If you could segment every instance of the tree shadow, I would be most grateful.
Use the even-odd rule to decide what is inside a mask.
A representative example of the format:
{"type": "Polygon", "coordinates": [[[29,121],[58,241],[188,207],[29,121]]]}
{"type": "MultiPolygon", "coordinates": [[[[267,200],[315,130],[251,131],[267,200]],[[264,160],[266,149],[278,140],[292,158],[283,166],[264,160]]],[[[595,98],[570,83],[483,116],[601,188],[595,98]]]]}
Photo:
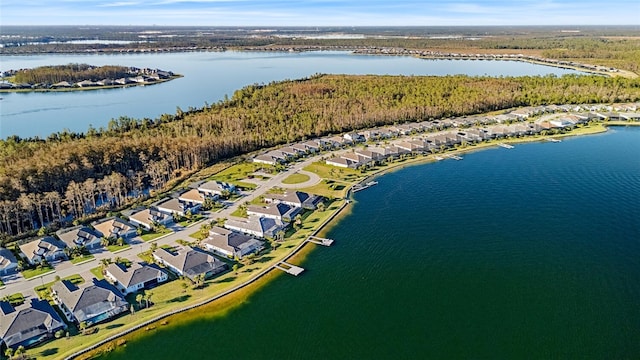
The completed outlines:
{"type": "Polygon", "coordinates": [[[124,326],[124,324],[113,324],[106,326],[105,329],[111,329],[118,328],[122,326],[124,326]]]}
{"type": "Polygon", "coordinates": [[[59,349],[57,348],[49,348],[51,349],[47,349],[40,352],[40,356],[49,356],[57,354],[59,349]]]}
{"type": "Polygon", "coordinates": [[[254,261],[258,263],[263,263],[268,262],[274,258],[273,256],[263,256],[259,258],[254,261]]]}
{"type": "Polygon", "coordinates": [[[191,296],[192,295],[186,294],[184,295],[182,295],[169,300],[167,301],[170,303],[183,302],[188,300],[191,296]]]}
{"type": "Polygon", "coordinates": [[[237,278],[234,276],[230,277],[229,277],[219,280],[218,280],[213,283],[221,284],[219,283],[228,283],[233,281],[237,278]]]}

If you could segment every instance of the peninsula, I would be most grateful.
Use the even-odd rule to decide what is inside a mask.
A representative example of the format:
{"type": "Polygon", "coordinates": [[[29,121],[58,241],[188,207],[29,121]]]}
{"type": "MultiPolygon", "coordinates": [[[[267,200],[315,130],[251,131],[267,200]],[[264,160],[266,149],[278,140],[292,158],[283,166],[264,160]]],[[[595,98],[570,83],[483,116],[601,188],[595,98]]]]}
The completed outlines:
{"type": "Polygon", "coordinates": [[[8,70],[1,73],[0,91],[68,91],[124,87],[136,85],[149,85],[168,81],[181,76],[173,73],[174,72],[157,69],[130,67],[109,65],[105,66],[94,66],[86,64],[67,64],[69,65],[46,66],[30,69],[8,70]]]}

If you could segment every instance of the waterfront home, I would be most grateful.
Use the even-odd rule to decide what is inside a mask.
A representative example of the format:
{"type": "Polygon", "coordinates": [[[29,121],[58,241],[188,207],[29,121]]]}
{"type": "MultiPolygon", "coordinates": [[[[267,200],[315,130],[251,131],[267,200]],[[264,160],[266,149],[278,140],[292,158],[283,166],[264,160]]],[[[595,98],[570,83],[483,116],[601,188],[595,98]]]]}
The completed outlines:
{"type": "Polygon", "coordinates": [[[378,159],[385,159],[395,157],[399,155],[399,152],[397,147],[393,146],[389,146],[385,147],[370,147],[369,150],[370,151],[374,153],[377,153],[378,157],[378,159]]]}
{"type": "Polygon", "coordinates": [[[323,199],[321,196],[319,196],[300,191],[287,191],[282,194],[272,193],[274,194],[265,194],[264,197],[265,202],[270,203],[283,203],[288,205],[305,209],[314,210],[317,206],[323,199]]]}
{"type": "Polygon", "coordinates": [[[57,282],[51,286],[51,294],[54,302],[59,308],[69,322],[84,323],[89,326],[114,317],[128,310],[130,305],[119,291],[115,287],[105,280],[98,280],[94,278],[91,284],[84,284],[79,287],[69,281],[65,280],[57,282]]]}
{"type": "Polygon", "coordinates": [[[72,86],[69,82],[65,81],[62,81],[51,85],[51,88],[55,89],[62,88],[69,88],[72,86]]]}
{"type": "Polygon", "coordinates": [[[178,275],[186,277],[194,281],[197,276],[203,275],[207,278],[224,271],[229,268],[226,264],[213,256],[197,248],[184,248],[180,249],[175,253],[163,248],[159,248],[153,251],[153,257],[158,263],[162,264],[174,272],[178,275]]]}
{"type": "Polygon", "coordinates": [[[0,343],[9,348],[15,349],[20,346],[29,347],[53,337],[58,330],[66,329],[67,326],[49,303],[49,301],[32,298],[29,306],[22,306],[17,309],[12,306],[9,302],[4,301],[0,301],[0,343]]]}
{"type": "Polygon", "coordinates": [[[64,251],[66,244],[50,236],[44,237],[18,246],[22,254],[29,264],[35,265],[45,260],[49,262],[61,259],[65,259],[67,257],[64,251]]]}
{"type": "Polygon", "coordinates": [[[350,167],[353,168],[357,168],[361,166],[366,165],[370,162],[365,158],[359,155],[354,152],[350,152],[342,154],[339,156],[351,162],[350,167]]]}
{"type": "Polygon", "coordinates": [[[257,253],[264,248],[264,242],[256,239],[251,236],[238,232],[215,226],[213,226],[209,231],[209,236],[201,244],[208,250],[223,256],[241,259],[245,256],[252,253],[257,253]]]}
{"type": "Polygon", "coordinates": [[[0,276],[3,276],[11,274],[17,271],[18,263],[17,259],[11,251],[5,248],[0,248],[0,276]]]}
{"type": "Polygon", "coordinates": [[[356,149],[354,153],[359,156],[364,158],[365,159],[367,163],[372,162],[374,163],[381,159],[380,154],[376,152],[370,151],[371,150],[356,149]]]}
{"type": "Polygon", "coordinates": [[[94,249],[101,246],[101,239],[99,234],[87,226],[79,225],[69,228],[65,228],[61,229],[56,232],[57,237],[65,243],[69,248],[80,247],[85,247],[88,249],[94,249]]]}
{"type": "Polygon", "coordinates": [[[179,216],[185,216],[189,211],[192,215],[198,212],[202,204],[188,204],[179,200],[175,198],[164,198],[152,204],[157,210],[168,215],[176,214],[179,216]]]}
{"type": "Polygon", "coordinates": [[[339,167],[344,168],[355,168],[354,163],[353,161],[337,156],[336,156],[329,159],[325,160],[325,162],[327,165],[339,167]]]}
{"type": "Polygon", "coordinates": [[[91,223],[94,229],[98,232],[101,237],[115,239],[121,237],[125,239],[136,235],[136,227],[132,224],[120,218],[116,217],[109,217],[91,223]]]}
{"type": "Polygon", "coordinates": [[[401,142],[394,143],[395,146],[400,149],[410,153],[420,152],[420,151],[424,150],[424,145],[419,144],[414,142],[405,141],[401,141],[401,142]]]}
{"type": "Polygon", "coordinates": [[[210,196],[216,198],[224,194],[228,193],[230,194],[236,192],[236,187],[232,184],[224,182],[212,180],[213,181],[208,181],[201,183],[197,183],[197,190],[205,196],[210,196]]]}
{"type": "Polygon", "coordinates": [[[621,113],[620,116],[623,120],[630,121],[640,121],[640,113],[628,112],[630,113],[621,113]]]}
{"type": "Polygon", "coordinates": [[[225,223],[225,228],[256,236],[260,238],[275,238],[277,233],[281,230],[285,230],[286,226],[282,221],[264,217],[253,216],[249,216],[248,219],[228,219],[225,223]]]}
{"type": "Polygon", "coordinates": [[[559,118],[557,119],[549,120],[548,123],[551,127],[556,128],[569,128],[575,126],[575,124],[568,119],[564,118],[559,118]]]}
{"type": "Polygon", "coordinates": [[[173,220],[172,215],[160,211],[156,208],[151,208],[145,209],[132,213],[128,218],[131,223],[136,225],[141,226],[147,230],[152,230],[156,224],[162,225],[166,225],[170,224],[173,220]]]}
{"type": "Polygon", "coordinates": [[[252,215],[270,218],[284,222],[291,222],[294,217],[301,211],[301,208],[282,203],[276,203],[269,206],[248,205],[247,210],[247,215],[251,216],[252,215]]]}
{"type": "Polygon", "coordinates": [[[105,278],[112,282],[119,291],[125,295],[144,289],[149,288],[163,282],[167,281],[168,277],[166,273],[156,266],[136,263],[132,263],[130,267],[128,268],[121,264],[110,264],[105,270],[105,278]]]}

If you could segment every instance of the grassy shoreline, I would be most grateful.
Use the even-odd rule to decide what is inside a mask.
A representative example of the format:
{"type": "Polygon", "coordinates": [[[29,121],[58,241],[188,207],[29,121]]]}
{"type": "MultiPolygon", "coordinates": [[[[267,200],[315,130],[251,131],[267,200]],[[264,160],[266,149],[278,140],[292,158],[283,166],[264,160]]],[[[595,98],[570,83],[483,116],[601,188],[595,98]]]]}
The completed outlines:
{"type": "Polygon", "coordinates": [[[179,78],[183,77],[183,75],[175,75],[170,78],[166,79],[162,79],[152,82],[139,83],[122,85],[111,85],[99,86],[62,88],[56,89],[46,89],[48,88],[40,89],[39,88],[33,89],[0,89],[0,93],[17,93],[40,92],[68,92],[89,91],[105,89],[125,88],[139,86],[148,86],[162,83],[170,81],[179,78]]]}
{"type": "MultiPolygon", "coordinates": [[[[95,334],[75,336],[67,340],[57,340],[31,350],[40,352],[39,358],[44,359],[67,357],[97,345],[88,345],[102,343],[94,349],[76,356],[79,360],[93,358],[103,353],[115,350],[126,343],[151,334],[158,328],[187,322],[197,318],[214,318],[223,316],[234,309],[246,303],[250,296],[272,280],[281,275],[279,271],[273,271],[273,265],[285,260],[300,264],[317,245],[308,245],[305,239],[312,234],[322,236],[350,214],[353,207],[349,201],[337,200],[324,211],[312,213],[304,224],[303,228],[284,241],[277,250],[266,254],[256,263],[244,266],[236,273],[230,272],[209,281],[205,290],[179,289],[178,280],[166,285],[171,287],[167,292],[173,296],[177,293],[184,294],[175,298],[185,298],[185,300],[155,305],[147,309],[142,309],[131,315],[125,315],[109,323],[97,325],[98,330],[95,334]],[[51,352],[52,347],[61,345],[65,348],[64,352],[51,352]],[[195,305],[195,308],[177,312],[177,310],[195,305]]],[[[585,126],[563,134],[494,140],[447,151],[448,155],[468,153],[494,147],[499,143],[521,143],[543,141],[548,139],[601,133],[607,131],[608,126],[640,125],[640,123],[610,122],[585,126]]],[[[435,162],[434,155],[418,155],[400,162],[394,162],[364,173],[344,190],[348,197],[351,193],[350,188],[355,184],[365,182],[372,178],[410,166],[435,162]]],[[[168,299],[156,295],[154,303],[159,304],[168,299]]]]}

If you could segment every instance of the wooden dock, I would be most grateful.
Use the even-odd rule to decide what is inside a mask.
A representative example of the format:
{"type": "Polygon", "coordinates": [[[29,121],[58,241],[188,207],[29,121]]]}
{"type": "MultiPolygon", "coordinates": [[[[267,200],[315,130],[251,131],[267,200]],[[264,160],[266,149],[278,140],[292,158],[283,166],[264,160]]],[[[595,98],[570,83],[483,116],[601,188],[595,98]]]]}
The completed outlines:
{"type": "Polygon", "coordinates": [[[513,149],[514,147],[514,146],[507,144],[503,143],[499,143],[498,146],[508,149],[513,149]]]}
{"type": "Polygon", "coordinates": [[[292,275],[297,276],[304,271],[304,268],[299,267],[282,261],[276,265],[275,264],[275,268],[279,269],[286,272],[287,273],[292,275]]]}
{"type": "Polygon", "coordinates": [[[332,239],[322,238],[314,236],[309,236],[307,239],[307,241],[320,245],[326,246],[330,246],[333,244],[334,240],[332,239]]]}
{"type": "Polygon", "coordinates": [[[447,157],[455,160],[463,160],[463,158],[459,156],[455,155],[447,155],[447,157]]]}

